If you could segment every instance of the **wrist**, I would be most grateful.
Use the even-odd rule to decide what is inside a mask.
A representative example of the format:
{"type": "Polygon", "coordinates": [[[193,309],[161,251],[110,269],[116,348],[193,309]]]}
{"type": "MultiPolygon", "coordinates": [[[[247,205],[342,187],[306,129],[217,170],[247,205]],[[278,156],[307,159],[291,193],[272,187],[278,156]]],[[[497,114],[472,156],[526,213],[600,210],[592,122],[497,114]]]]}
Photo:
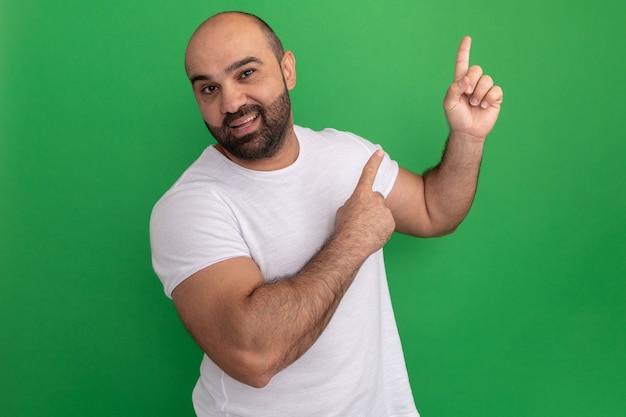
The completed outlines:
{"type": "Polygon", "coordinates": [[[362,244],[361,239],[348,232],[350,231],[336,231],[328,241],[325,249],[329,252],[337,255],[341,259],[341,263],[349,269],[358,269],[365,260],[370,254],[367,248],[362,244]]]}
{"type": "Polygon", "coordinates": [[[465,132],[461,131],[450,130],[448,141],[451,142],[456,142],[461,143],[465,145],[478,148],[482,151],[482,149],[486,140],[486,136],[484,137],[475,136],[465,132]]]}

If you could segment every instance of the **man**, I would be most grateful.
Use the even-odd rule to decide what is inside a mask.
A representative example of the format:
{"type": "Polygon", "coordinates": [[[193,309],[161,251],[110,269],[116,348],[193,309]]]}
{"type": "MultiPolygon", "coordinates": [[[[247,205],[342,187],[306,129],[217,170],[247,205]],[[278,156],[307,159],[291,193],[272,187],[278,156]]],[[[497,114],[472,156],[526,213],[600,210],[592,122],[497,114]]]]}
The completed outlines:
{"type": "Polygon", "coordinates": [[[296,85],[295,55],[285,51],[273,31],[261,19],[245,13],[229,12],[212,16],[192,34],[185,56],[186,71],[203,119],[218,144],[208,147],[155,206],[151,220],[151,239],[154,267],[187,329],[204,351],[200,377],[192,396],[198,416],[417,416],[387,288],[382,249],[393,231],[419,236],[438,236],[453,232],[467,213],[473,200],[485,138],[497,120],[503,93],[478,66],[469,67],[470,38],[463,38],[458,54],[454,81],[447,93],[443,105],[451,129],[441,164],[421,176],[398,167],[382,150],[358,136],[330,129],[317,132],[294,125],[288,92],[296,85]]]}

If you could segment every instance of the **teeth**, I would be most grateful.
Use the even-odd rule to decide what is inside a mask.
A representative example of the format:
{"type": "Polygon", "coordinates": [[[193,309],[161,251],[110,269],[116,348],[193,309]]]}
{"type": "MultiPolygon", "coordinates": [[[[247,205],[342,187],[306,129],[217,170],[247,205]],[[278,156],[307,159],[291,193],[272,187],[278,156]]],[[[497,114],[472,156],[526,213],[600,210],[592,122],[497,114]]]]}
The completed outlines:
{"type": "Polygon", "coordinates": [[[255,119],[257,116],[258,115],[253,115],[251,116],[242,123],[243,124],[244,124],[255,119]]]}
{"type": "Polygon", "coordinates": [[[258,117],[258,114],[253,114],[243,121],[238,125],[236,126],[232,126],[235,128],[239,128],[247,123],[248,123],[254,120],[258,117]]]}

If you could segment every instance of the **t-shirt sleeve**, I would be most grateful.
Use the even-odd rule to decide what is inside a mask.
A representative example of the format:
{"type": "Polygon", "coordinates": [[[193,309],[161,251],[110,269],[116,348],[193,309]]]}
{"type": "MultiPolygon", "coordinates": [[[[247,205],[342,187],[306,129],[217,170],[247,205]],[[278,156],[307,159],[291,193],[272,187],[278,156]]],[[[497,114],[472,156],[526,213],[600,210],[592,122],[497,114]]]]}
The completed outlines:
{"type": "Polygon", "coordinates": [[[243,239],[239,224],[227,204],[214,194],[183,187],[165,195],[155,206],[152,212],[150,222],[150,238],[153,268],[163,285],[166,294],[169,298],[177,285],[194,273],[217,262],[240,256],[250,256],[249,250],[243,239]]]}
{"type": "MultiPolygon", "coordinates": [[[[373,190],[382,194],[386,198],[393,188],[399,172],[399,164],[394,160],[385,152],[384,158],[378,170],[373,186],[373,190]]],[[[382,149],[381,146],[373,143],[368,140],[349,132],[341,132],[341,133],[349,136],[367,150],[366,155],[368,159],[377,149],[382,149]]],[[[361,168],[363,167],[367,159],[365,159],[361,168]]]]}
{"type": "Polygon", "coordinates": [[[399,167],[396,161],[391,159],[389,155],[385,151],[385,155],[378,172],[373,186],[373,190],[379,192],[386,198],[391,191],[394,185],[398,175],[399,171],[399,167]]]}

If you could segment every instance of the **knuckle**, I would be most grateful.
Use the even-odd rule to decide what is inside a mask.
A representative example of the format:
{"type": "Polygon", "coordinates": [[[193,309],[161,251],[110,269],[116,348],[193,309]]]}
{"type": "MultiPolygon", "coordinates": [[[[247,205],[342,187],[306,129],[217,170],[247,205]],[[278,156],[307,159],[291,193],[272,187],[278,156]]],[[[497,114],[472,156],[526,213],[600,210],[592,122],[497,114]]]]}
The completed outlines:
{"type": "Polygon", "coordinates": [[[474,65],[469,68],[469,73],[478,76],[482,75],[483,73],[482,67],[478,65],[474,65]]]}
{"type": "Polygon", "coordinates": [[[493,84],[493,79],[490,75],[486,75],[486,74],[482,76],[482,81],[487,85],[492,86],[493,84]]]}

